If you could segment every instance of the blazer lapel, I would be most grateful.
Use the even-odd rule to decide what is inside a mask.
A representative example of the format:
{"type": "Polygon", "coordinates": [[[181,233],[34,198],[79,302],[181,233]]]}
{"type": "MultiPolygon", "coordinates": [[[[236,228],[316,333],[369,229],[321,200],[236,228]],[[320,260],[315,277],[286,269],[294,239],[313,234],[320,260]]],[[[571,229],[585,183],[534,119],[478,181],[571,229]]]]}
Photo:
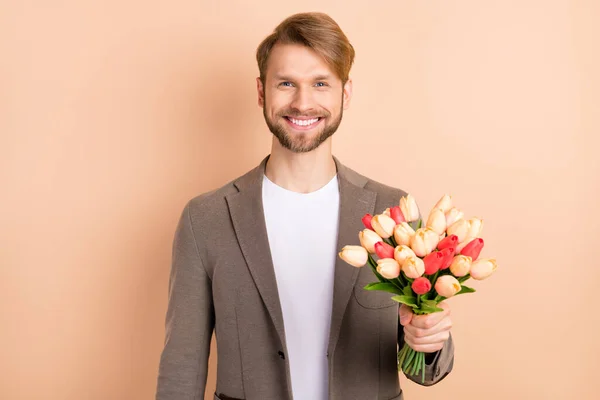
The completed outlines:
{"type": "MultiPolygon", "coordinates": [[[[369,191],[363,188],[368,179],[346,167],[334,156],[337,168],[340,193],[340,205],[337,247],[338,252],[346,245],[359,245],[358,233],[364,228],[361,219],[367,213],[374,213],[376,198],[376,192],[369,191]]],[[[335,266],[333,300],[328,352],[329,356],[333,354],[338,339],[345,310],[360,270],[351,266],[337,256],[335,266]]]]}
{"type": "Polygon", "coordinates": [[[260,293],[262,299],[270,315],[285,351],[286,344],[283,319],[275,273],[267,233],[262,198],[262,180],[268,155],[258,167],[238,179],[234,184],[239,191],[226,197],[235,232],[242,252],[254,281],[260,293]]]}

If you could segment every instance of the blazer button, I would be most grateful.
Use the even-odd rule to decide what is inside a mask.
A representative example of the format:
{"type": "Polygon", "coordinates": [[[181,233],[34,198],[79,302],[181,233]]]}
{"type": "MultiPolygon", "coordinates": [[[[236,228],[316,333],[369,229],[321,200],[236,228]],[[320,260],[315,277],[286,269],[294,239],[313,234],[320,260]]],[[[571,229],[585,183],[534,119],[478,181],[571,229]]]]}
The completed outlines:
{"type": "Polygon", "coordinates": [[[281,351],[279,351],[278,354],[281,359],[285,359],[285,354],[281,351]]]}

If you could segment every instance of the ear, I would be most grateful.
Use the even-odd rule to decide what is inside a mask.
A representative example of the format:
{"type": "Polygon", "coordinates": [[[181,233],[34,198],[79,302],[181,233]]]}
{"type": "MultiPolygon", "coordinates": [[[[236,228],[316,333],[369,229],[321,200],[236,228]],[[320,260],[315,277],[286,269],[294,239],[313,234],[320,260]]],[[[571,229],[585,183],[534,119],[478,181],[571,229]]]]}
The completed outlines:
{"type": "Polygon", "coordinates": [[[256,79],[257,85],[258,103],[259,107],[263,108],[264,106],[264,86],[259,76],[256,79]]]}
{"type": "Polygon", "coordinates": [[[350,77],[347,82],[344,84],[343,93],[343,109],[345,110],[349,108],[352,96],[353,85],[352,80],[350,77]]]}

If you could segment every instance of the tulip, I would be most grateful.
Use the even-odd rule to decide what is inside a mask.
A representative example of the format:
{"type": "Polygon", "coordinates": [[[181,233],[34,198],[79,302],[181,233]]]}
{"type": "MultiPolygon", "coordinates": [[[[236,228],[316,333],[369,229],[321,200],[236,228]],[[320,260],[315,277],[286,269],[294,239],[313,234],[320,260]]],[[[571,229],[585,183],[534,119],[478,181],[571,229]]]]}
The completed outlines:
{"type": "Polygon", "coordinates": [[[461,243],[466,239],[470,229],[469,222],[463,219],[459,219],[448,227],[447,231],[448,235],[456,235],[458,238],[458,242],[461,243]]]}
{"type": "Polygon", "coordinates": [[[397,223],[395,224],[399,224],[406,221],[399,206],[395,206],[390,209],[390,215],[392,219],[397,223]]]}
{"type": "Polygon", "coordinates": [[[445,213],[450,209],[452,208],[452,199],[450,195],[446,194],[435,204],[436,205],[432,208],[441,209],[443,213],[445,213]]]}
{"type": "Polygon", "coordinates": [[[425,256],[423,260],[425,267],[425,274],[431,275],[438,271],[442,267],[444,262],[446,258],[445,254],[439,251],[435,251],[425,256]]]}
{"type": "Polygon", "coordinates": [[[366,229],[373,230],[371,223],[372,218],[373,218],[371,214],[365,214],[362,219],[363,225],[364,225],[366,229]]]}
{"type": "Polygon", "coordinates": [[[471,237],[467,237],[467,238],[456,246],[456,254],[460,254],[464,247],[466,247],[469,243],[475,239],[476,238],[471,237]]]}
{"type": "Polygon", "coordinates": [[[435,285],[435,289],[439,295],[448,298],[453,296],[461,290],[461,285],[455,277],[451,275],[444,275],[437,278],[435,285]]]}
{"type": "Polygon", "coordinates": [[[377,260],[377,264],[378,264],[376,269],[378,273],[382,276],[387,279],[393,279],[398,277],[400,273],[400,266],[398,262],[394,259],[388,258],[377,260]]]}
{"type": "Polygon", "coordinates": [[[447,226],[451,225],[458,220],[463,218],[464,217],[464,213],[458,209],[454,207],[445,212],[447,226]]]}
{"type": "Polygon", "coordinates": [[[401,197],[399,205],[402,213],[407,222],[415,221],[419,219],[419,211],[415,200],[413,196],[409,194],[406,196],[401,197]]]}
{"type": "Polygon", "coordinates": [[[497,263],[495,259],[480,259],[475,261],[471,266],[470,274],[472,278],[478,280],[482,280],[490,276],[497,268],[497,263]]]}
{"type": "Polygon", "coordinates": [[[460,254],[468,256],[472,258],[472,260],[477,260],[484,245],[484,242],[482,238],[476,238],[472,240],[465,246],[460,250],[460,254]]]}
{"type": "Polygon", "coordinates": [[[423,257],[432,252],[436,247],[439,241],[439,237],[437,233],[430,228],[419,228],[411,238],[410,246],[417,256],[423,257]]]}
{"type": "Polygon", "coordinates": [[[378,214],[373,217],[371,223],[375,232],[382,238],[386,239],[393,235],[396,224],[394,220],[390,217],[384,214],[378,214]]]}
{"type": "Polygon", "coordinates": [[[450,235],[443,239],[439,242],[437,248],[440,250],[442,250],[449,247],[456,247],[458,244],[458,237],[455,235],[450,235]]]}
{"type": "Polygon", "coordinates": [[[369,229],[365,229],[359,232],[359,239],[362,246],[371,254],[375,253],[375,249],[374,247],[377,242],[381,242],[382,238],[373,231],[369,229]]]}
{"type": "Polygon", "coordinates": [[[446,230],[447,226],[446,225],[446,218],[444,213],[442,209],[438,208],[434,208],[429,215],[426,225],[428,227],[435,231],[438,235],[442,235],[446,230]]]}
{"type": "Polygon", "coordinates": [[[408,223],[404,222],[395,226],[394,233],[394,238],[397,245],[410,245],[410,241],[412,236],[414,236],[415,232],[413,228],[412,228],[408,223]]]}
{"type": "Polygon", "coordinates": [[[468,235],[468,237],[472,237],[475,238],[480,236],[483,228],[483,220],[478,218],[472,218],[468,220],[470,228],[468,235]]]}
{"type": "Polygon", "coordinates": [[[453,275],[457,277],[461,277],[466,275],[469,273],[472,261],[471,257],[463,255],[456,255],[453,259],[449,268],[453,275]]]}
{"type": "Polygon", "coordinates": [[[389,217],[391,217],[390,208],[386,208],[382,214],[387,215],[389,217]]]}
{"type": "Polygon", "coordinates": [[[405,260],[409,257],[416,257],[416,256],[411,248],[405,245],[400,245],[395,248],[394,254],[394,258],[401,266],[405,260]]]}
{"type": "Polygon", "coordinates": [[[394,258],[394,247],[384,242],[377,242],[374,246],[376,254],[380,259],[387,258],[394,258]]]}
{"type": "Polygon", "coordinates": [[[455,255],[455,248],[453,247],[448,247],[440,251],[444,256],[444,260],[441,267],[440,266],[440,270],[444,270],[448,268],[451,264],[455,255]]]}
{"type": "Polygon", "coordinates": [[[351,265],[355,267],[361,267],[365,265],[368,261],[368,254],[366,249],[361,246],[348,245],[343,247],[339,253],[339,257],[346,262],[351,265]]]}
{"type": "Polygon", "coordinates": [[[425,271],[425,267],[424,263],[422,259],[418,257],[407,257],[402,264],[402,270],[408,278],[415,279],[422,276],[425,271]]]}
{"type": "Polygon", "coordinates": [[[411,287],[414,292],[418,295],[422,295],[430,291],[431,289],[431,283],[428,278],[422,277],[418,277],[420,278],[415,279],[412,284],[411,287]]]}

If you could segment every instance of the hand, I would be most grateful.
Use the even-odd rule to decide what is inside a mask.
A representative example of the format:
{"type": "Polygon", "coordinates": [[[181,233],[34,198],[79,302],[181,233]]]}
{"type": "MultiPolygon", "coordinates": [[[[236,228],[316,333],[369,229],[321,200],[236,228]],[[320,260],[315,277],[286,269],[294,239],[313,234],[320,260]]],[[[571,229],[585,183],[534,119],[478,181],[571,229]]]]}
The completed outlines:
{"type": "Polygon", "coordinates": [[[450,310],[449,305],[443,301],[437,305],[445,310],[425,315],[415,315],[410,307],[402,304],[399,310],[400,323],[404,328],[404,340],[415,351],[427,353],[433,353],[442,349],[449,337],[452,324],[450,317],[450,310]]]}

